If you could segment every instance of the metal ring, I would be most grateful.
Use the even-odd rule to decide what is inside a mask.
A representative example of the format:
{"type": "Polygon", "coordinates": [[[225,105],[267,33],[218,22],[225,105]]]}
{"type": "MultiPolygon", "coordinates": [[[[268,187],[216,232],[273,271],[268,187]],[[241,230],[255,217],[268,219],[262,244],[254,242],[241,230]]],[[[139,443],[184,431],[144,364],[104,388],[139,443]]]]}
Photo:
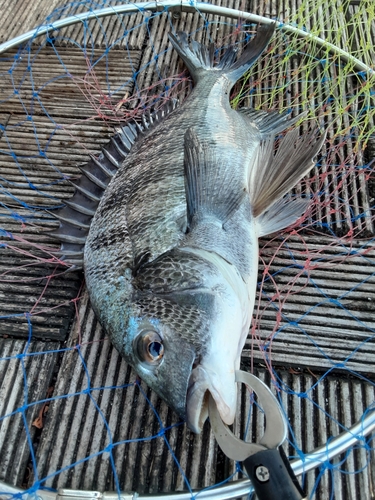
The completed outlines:
{"type": "MultiPolygon", "coordinates": [[[[364,438],[375,430],[375,410],[371,410],[358,422],[345,432],[334,438],[328,443],[305,455],[303,459],[298,459],[291,462],[291,466],[294,472],[297,476],[313,469],[332,459],[352,446],[364,438]]],[[[254,491],[250,482],[247,478],[242,480],[231,482],[227,484],[199,492],[199,500],[229,500],[246,495],[248,495],[254,491]]],[[[163,493],[152,495],[139,495],[135,493],[99,493],[100,500],[191,500],[192,496],[190,492],[183,492],[163,493]]],[[[58,500],[59,492],[53,492],[45,490],[39,490],[26,497],[30,500],[58,500]]],[[[8,485],[0,481],[0,499],[9,498],[9,495],[21,494],[25,494],[25,490],[8,485]]],[[[86,494],[80,498],[87,499],[93,498],[93,494],[98,492],[81,492],[86,494]]]]}
{"type": "Polygon", "coordinates": [[[5,51],[33,38],[47,33],[79,22],[101,17],[105,17],[111,15],[147,11],[174,10],[188,12],[193,12],[198,11],[209,14],[220,15],[225,17],[237,19],[240,18],[259,23],[266,24],[275,23],[277,27],[288,33],[294,33],[303,38],[309,39],[330,52],[339,56],[344,61],[352,63],[357,71],[364,72],[370,76],[374,76],[375,72],[372,68],[350,54],[346,51],[315,35],[294,26],[290,25],[261,16],[238,10],[202,2],[191,2],[191,0],[158,0],[154,2],[143,2],[131,4],[124,4],[76,14],[47,25],[42,25],[36,28],[10,40],[0,45],[0,54],[5,51]]]}

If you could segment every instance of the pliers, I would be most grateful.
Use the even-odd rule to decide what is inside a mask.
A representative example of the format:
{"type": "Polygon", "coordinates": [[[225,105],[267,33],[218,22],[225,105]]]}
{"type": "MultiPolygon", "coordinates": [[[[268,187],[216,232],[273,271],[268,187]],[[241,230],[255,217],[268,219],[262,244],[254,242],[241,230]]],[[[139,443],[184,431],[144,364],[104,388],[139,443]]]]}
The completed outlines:
{"type": "Polygon", "coordinates": [[[230,458],[237,461],[241,461],[250,479],[259,500],[305,500],[306,498],[280,445],[285,441],[287,433],[287,425],[284,415],[276,398],[266,384],[252,374],[242,371],[236,371],[236,382],[244,383],[257,394],[260,405],[265,413],[266,421],[266,430],[259,443],[248,443],[237,438],[222,421],[213,398],[209,396],[209,414],[211,426],[217,441],[223,452],[230,458]]]}

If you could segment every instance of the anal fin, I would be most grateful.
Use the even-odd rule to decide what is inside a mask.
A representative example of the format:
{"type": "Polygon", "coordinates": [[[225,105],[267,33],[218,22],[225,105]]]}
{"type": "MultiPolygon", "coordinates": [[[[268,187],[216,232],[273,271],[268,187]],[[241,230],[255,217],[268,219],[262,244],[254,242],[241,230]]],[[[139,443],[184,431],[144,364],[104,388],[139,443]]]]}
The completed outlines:
{"type": "Polygon", "coordinates": [[[252,169],[250,169],[248,183],[253,214],[256,218],[268,210],[274,203],[280,199],[298,183],[311,169],[314,165],[313,159],[319,151],[325,139],[325,133],[320,135],[316,128],[298,138],[299,130],[296,128],[287,133],[281,142],[276,154],[274,156],[274,136],[271,135],[260,143],[257,154],[257,157],[252,169]]]}
{"type": "Polygon", "coordinates": [[[299,197],[295,198],[284,197],[270,206],[268,210],[260,215],[256,220],[258,227],[258,236],[260,237],[277,232],[295,223],[305,212],[310,204],[310,201],[299,197]]]}
{"type": "Polygon", "coordinates": [[[285,112],[257,110],[252,108],[242,108],[237,111],[247,117],[251,123],[257,127],[263,139],[266,139],[270,135],[275,136],[286,129],[290,127],[306,116],[307,112],[304,112],[292,118],[290,112],[285,112]]]}

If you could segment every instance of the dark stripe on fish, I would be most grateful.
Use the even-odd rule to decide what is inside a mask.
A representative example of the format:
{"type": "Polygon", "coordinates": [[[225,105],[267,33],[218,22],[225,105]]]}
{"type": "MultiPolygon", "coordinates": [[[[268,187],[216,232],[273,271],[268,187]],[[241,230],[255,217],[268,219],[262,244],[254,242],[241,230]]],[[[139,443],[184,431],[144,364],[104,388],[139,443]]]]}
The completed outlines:
{"type": "MultiPolygon", "coordinates": [[[[60,224],[58,229],[50,232],[49,234],[59,240],[61,244],[60,249],[57,253],[64,262],[71,265],[72,270],[81,269],[83,260],[83,248],[92,219],[99,205],[101,199],[107,187],[138,139],[151,129],[176,108],[178,101],[174,99],[166,103],[159,109],[155,111],[147,111],[142,118],[142,125],[132,120],[119,126],[118,132],[103,149],[97,158],[90,154],[91,160],[86,164],[79,167],[83,175],[73,184],[76,190],[73,196],[67,201],[65,206],[52,214],[59,220],[60,224]],[[68,252],[64,253],[67,243],[71,244],[75,254],[73,259],[68,252]]],[[[108,198],[102,215],[114,208],[122,205],[127,197],[126,190],[120,188],[113,191],[108,198]]],[[[95,242],[95,247],[111,245],[113,241],[112,237],[98,236],[95,242]]]]}
{"type": "Polygon", "coordinates": [[[92,238],[91,248],[93,252],[102,248],[107,248],[118,243],[123,241],[129,237],[129,233],[127,229],[120,225],[115,227],[104,230],[92,238]]]}

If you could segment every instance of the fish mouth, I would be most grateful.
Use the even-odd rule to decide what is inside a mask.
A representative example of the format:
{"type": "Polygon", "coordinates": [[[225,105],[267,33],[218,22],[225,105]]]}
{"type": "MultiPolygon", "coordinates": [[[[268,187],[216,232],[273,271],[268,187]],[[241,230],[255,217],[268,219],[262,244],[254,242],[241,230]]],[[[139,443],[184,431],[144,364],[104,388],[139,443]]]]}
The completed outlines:
{"type": "MultiPolygon", "coordinates": [[[[187,424],[192,431],[198,434],[202,431],[203,426],[208,416],[208,405],[209,393],[212,396],[217,406],[218,411],[224,423],[231,425],[234,421],[236,406],[236,387],[233,369],[233,384],[226,383],[222,385],[218,384],[219,380],[214,373],[211,373],[200,364],[192,370],[189,382],[186,401],[186,416],[187,424]]],[[[229,375],[228,379],[232,379],[229,375]]]]}

